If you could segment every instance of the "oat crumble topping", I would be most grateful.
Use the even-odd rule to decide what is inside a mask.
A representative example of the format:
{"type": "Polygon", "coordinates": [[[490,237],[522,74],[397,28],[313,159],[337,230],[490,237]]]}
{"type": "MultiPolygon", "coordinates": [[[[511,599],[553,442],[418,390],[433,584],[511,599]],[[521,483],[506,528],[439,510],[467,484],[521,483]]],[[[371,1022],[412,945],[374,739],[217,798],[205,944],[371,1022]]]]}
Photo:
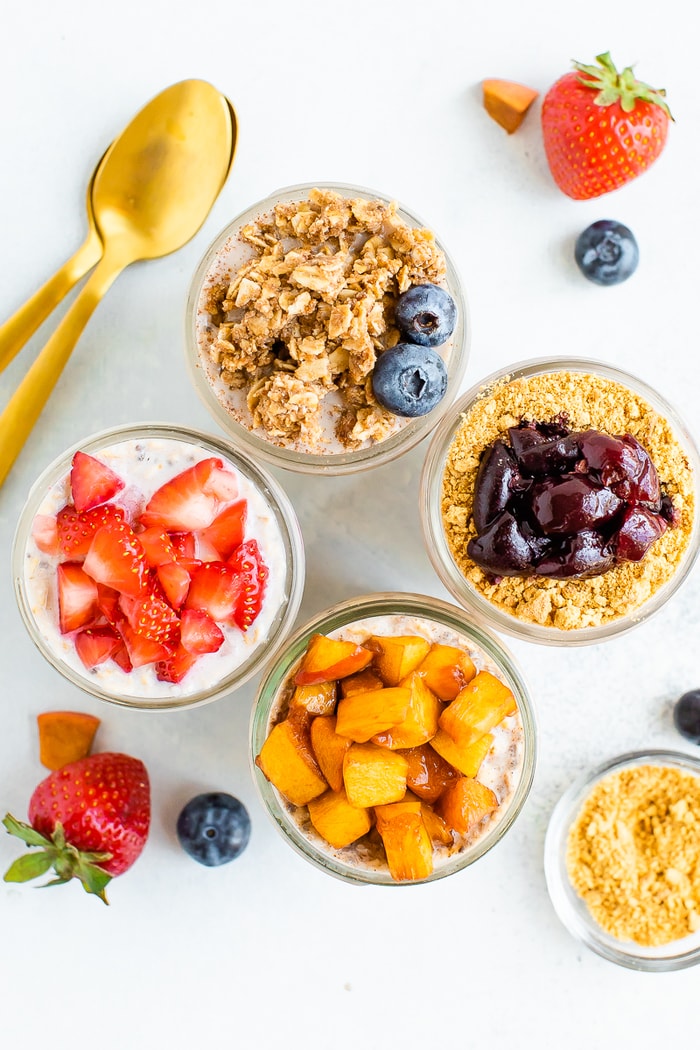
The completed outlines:
{"type": "Polygon", "coordinates": [[[325,396],[336,389],[342,396],[343,408],[335,423],[335,435],[348,450],[383,439],[397,428],[397,418],[378,404],[372,395],[371,376],[377,356],[400,341],[394,320],[396,298],[414,283],[445,283],[446,263],[431,231],[410,226],[398,215],[396,202],[345,198],[331,190],[313,189],[305,200],[281,204],[242,229],[239,238],[256,253],[226,281],[218,281],[208,289],[205,307],[218,331],[208,351],[227,387],[244,390],[254,425],[282,444],[301,439],[310,449],[320,446],[322,436],[321,413],[325,396]]]}

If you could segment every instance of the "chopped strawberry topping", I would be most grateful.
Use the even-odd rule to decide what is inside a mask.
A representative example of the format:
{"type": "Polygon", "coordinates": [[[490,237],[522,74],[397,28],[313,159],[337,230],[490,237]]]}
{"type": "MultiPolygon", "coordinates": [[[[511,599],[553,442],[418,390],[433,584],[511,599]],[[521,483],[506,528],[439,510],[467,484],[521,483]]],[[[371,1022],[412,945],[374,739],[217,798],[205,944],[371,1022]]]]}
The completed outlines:
{"type": "Polygon", "coordinates": [[[218,501],[223,502],[228,502],[237,498],[239,488],[236,476],[221,465],[213,469],[203,485],[204,491],[208,494],[215,496],[218,501]]]}
{"type": "Polygon", "coordinates": [[[195,538],[193,533],[173,531],[168,533],[170,540],[177,554],[178,561],[184,558],[191,559],[195,557],[195,538]]]}
{"type": "Polygon", "coordinates": [[[90,669],[104,662],[112,656],[123,644],[118,634],[111,627],[104,626],[100,627],[92,627],[79,631],[74,640],[76,650],[85,667],[90,669]]]}
{"type": "Polygon", "coordinates": [[[119,592],[112,588],[99,583],[97,585],[97,604],[99,611],[111,626],[115,626],[117,622],[122,616],[119,606],[119,600],[120,596],[119,592]]]}
{"type": "Polygon", "coordinates": [[[112,659],[121,669],[125,673],[130,673],[133,668],[128,652],[125,645],[122,640],[119,647],[112,654],[112,659]]]}
{"type": "Polygon", "coordinates": [[[156,570],[158,579],[166,599],[173,609],[179,609],[183,604],[187,596],[191,579],[189,571],[181,564],[176,561],[160,565],[156,570]]]}
{"type": "Polygon", "coordinates": [[[180,627],[179,617],[163,599],[153,592],[147,593],[136,597],[121,594],[119,603],[133,631],[138,635],[160,644],[169,645],[176,643],[179,637],[180,627]]]}
{"type": "Polygon", "coordinates": [[[96,581],[118,590],[122,594],[138,596],[143,586],[145,561],[143,550],[136,535],[128,525],[124,524],[119,531],[109,527],[102,527],[95,533],[83,566],[86,573],[96,581]]]}
{"type": "Polygon", "coordinates": [[[212,523],[218,508],[219,498],[216,493],[219,489],[215,484],[214,491],[206,491],[205,487],[215,471],[222,472],[223,462],[219,459],[213,457],[202,461],[184,471],[160,487],[151,498],[141,518],[141,522],[147,527],[158,525],[174,531],[191,531],[206,528],[212,523]]]}
{"type": "Polygon", "coordinates": [[[156,665],[156,675],[158,680],[176,683],[181,681],[196,662],[198,657],[193,653],[189,652],[180,646],[173,655],[159,661],[156,665]]]}
{"type": "Polygon", "coordinates": [[[126,648],[131,665],[135,668],[167,659],[174,653],[174,646],[161,644],[135,632],[125,618],[117,626],[126,648]]]}
{"type": "Polygon", "coordinates": [[[143,549],[147,563],[152,567],[157,567],[166,563],[175,561],[177,557],[177,552],[171,541],[170,537],[165,529],[159,526],[155,526],[138,533],[138,539],[143,549]]]}
{"type": "Polygon", "coordinates": [[[87,554],[97,529],[109,526],[116,530],[125,523],[125,517],[122,509],[113,505],[109,505],[81,513],[71,504],[67,504],[58,513],[56,521],[59,550],[62,555],[70,559],[84,558],[87,554]]]}
{"type": "Polygon", "coordinates": [[[205,611],[194,609],[185,609],[182,614],[181,627],[181,644],[184,649],[193,654],[203,654],[217,651],[224,642],[224,635],[219,627],[205,611]]]}
{"type": "Polygon", "coordinates": [[[227,560],[244,540],[247,509],[247,500],[241,499],[232,504],[219,513],[210,526],[199,533],[197,538],[201,542],[207,541],[217,552],[220,560],[227,560]]]}
{"type": "Polygon", "coordinates": [[[196,609],[206,612],[214,621],[230,621],[233,617],[239,597],[239,580],[231,567],[222,562],[213,561],[203,564],[193,572],[190,586],[185,605],[186,609],[196,609]]]}
{"type": "Polygon", "coordinates": [[[94,581],[83,570],[80,564],[66,561],[57,567],[57,579],[60,629],[62,633],[67,633],[93,622],[97,613],[97,588],[94,581]]]}
{"type": "Polygon", "coordinates": [[[233,570],[239,581],[239,596],[234,609],[233,621],[244,631],[251,625],[260,613],[268,576],[268,570],[262,558],[257,541],[253,538],[242,544],[234,553],[227,563],[233,570]]]}
{"type": "Polygon", "coordinates": [[[88,511],[110,500],[125,487],[123,480],[102,462],[83,452],[77,451],[73,458],[70,479],[73,502],[79,513],[88,511]]]}
{"type": "Polygon", "coordinates": [[[52,555],[57,555],[59,551],[58,529],[57,520],[54,516],[41,514],[37,514],[34,519],[32,525],[32,537],[38,549],[47,554],[52,555]]]}

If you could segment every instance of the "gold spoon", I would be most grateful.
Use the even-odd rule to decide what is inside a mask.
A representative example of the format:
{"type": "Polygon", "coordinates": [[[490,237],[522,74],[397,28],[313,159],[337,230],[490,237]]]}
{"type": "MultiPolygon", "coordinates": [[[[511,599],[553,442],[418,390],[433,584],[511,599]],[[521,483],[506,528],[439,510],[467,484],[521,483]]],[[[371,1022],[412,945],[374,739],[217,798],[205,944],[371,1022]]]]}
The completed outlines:
{"type": "Polygon", "coordinates": [[[86,201],[88,232],[84,243],[66,263],[10,318],[0,328],[0,372],[5,368],[58,304],[82,277],[97,263],[103,252],[102,240],[96,227],[92,205],[92,190],[97,173],[107,155],[108,151],[103,156],[94,171],[87,188],[86,201]]]}
{"type": "Polygon", "coordinates": [[[99,302],[121,271],[136,260],[152,259],[172,253],[190,240],[202,225],[227,178],[235,151],[238,127],[231,103],[207,82],[190,79],[169,87],[144,107],[111,146],[93,181],[92,202],[95,224],[104,246],[103,254],[92,275],[29,370],[0,417],[0,485],[4,481],[60,375],[81,332],[99,302]]]}

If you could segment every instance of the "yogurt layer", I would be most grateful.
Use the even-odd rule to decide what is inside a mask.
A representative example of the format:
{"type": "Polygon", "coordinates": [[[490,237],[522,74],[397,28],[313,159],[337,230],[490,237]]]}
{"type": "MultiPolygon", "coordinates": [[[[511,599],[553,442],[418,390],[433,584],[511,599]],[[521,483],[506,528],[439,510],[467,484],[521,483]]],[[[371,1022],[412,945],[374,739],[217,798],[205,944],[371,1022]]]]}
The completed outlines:
{"type": "MultiPolygon", "coordinates": [[[[91,453],[124,480],[126,487],[113,501],[130,513],[138,514],[159,487],[189,467],[216,454],[223,461],[224,467],[237,477],[238,497],[247,500],[245,539],[256,539],[269,572],[261,612],[245,633],[233,624],[219,623],[225,639],[218,651],[202,655],[179,683],[159,681],[153,664],[135,667],[127,674],[110,659],[88,671],[80,660],[73,642],[73,633],[60,634],[56,570],[61,558],[43,553],[29,535],[24,558],[24,583],[27,603],[45,645],[56,662],[64,665],[85,681],[87,690],[98,688],[108,693],[129,698],[170,699],[198,694],[211,690],[244,663],[266,640],[285,595],[287,570],[284,556],[285,546],[273,509],[250,480],[223,456],[195,444],[166,438],[141,438],[118,442],[91,453]]],[[[36,513],[53,516],[72,500],[69,470],[45,495],[36,513]]]]}

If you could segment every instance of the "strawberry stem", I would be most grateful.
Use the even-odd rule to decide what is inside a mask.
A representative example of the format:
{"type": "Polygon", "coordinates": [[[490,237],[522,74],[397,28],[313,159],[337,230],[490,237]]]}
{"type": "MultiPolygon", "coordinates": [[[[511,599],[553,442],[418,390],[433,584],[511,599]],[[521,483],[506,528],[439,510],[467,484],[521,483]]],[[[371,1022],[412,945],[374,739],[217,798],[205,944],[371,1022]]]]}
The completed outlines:
{"type": "Polygon", "coordinates": [[[664,89],[656,89],[645,83],[636,79],[632,66],[627,66],[619,73],[608,51],[596,57],[597,66],[584,64],[574,61],[574,67],[581,75],[578,81],[597,92],[595,103],[604,107],[619,102],[621,109],[625,112],[632,112],[638,100],[658,105],[670,119],[674,119],[665,98],[666,93],[664,89]]]}
{"type": "Polygon", "coordinates": [[[57,877],[43,886],[64,884],[74,878],[79,880],[86,892],[94,894],[108,905],[105,889],[112,876],[99,866],[100,862],[110,859],[111,853],[83,852],[66,842],[64,830],[61,824],[57,823],[50,839],[27,824],[19,821],[8,813],[2,821],[7,831],[32,847],[36,846],[40,849],[20,857],[11,864],[4,876],[5,882],[25,882],[42,875],[53,868],[57,877]]]}

